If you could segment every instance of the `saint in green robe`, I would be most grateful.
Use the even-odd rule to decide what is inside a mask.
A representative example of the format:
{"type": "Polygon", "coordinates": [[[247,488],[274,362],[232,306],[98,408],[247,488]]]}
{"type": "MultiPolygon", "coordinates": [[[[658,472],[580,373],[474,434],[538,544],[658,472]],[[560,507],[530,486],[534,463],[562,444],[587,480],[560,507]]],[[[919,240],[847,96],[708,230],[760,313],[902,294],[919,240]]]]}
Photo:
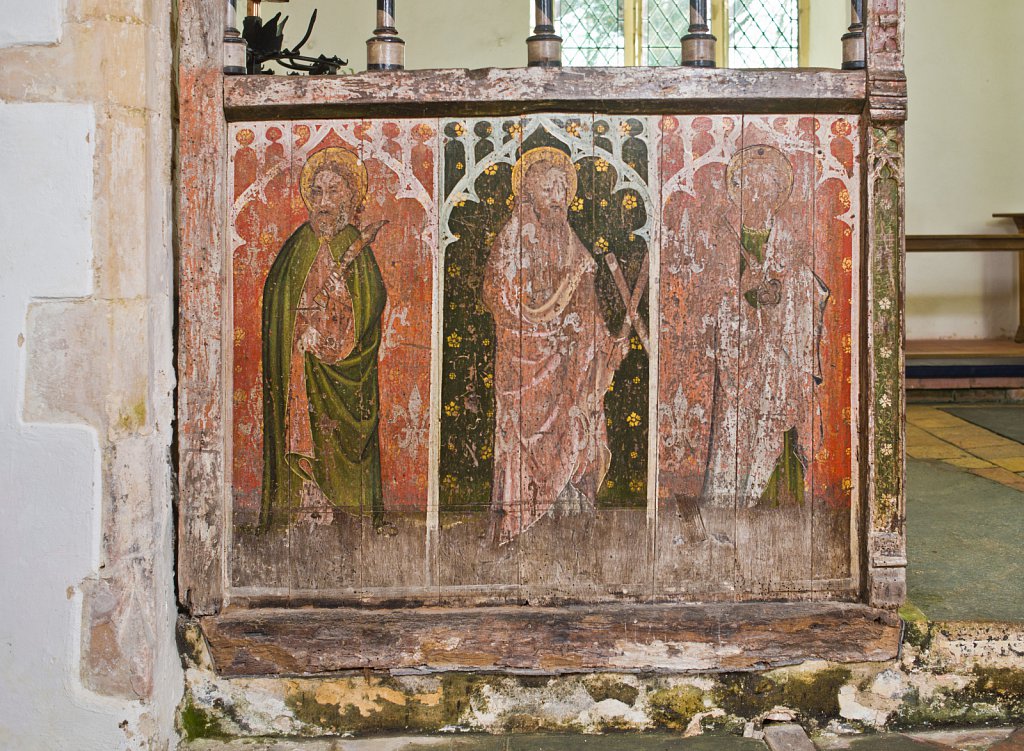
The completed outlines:
{"type": "MultiPolygon", "coordinates": [[[[381,514],[382,492],[378,432],[379,410],[378,377],[378,353],[381,342],[381,318],[386,302],[386,292],[376,259],[369,245],[356,255],[345,270],[346,287],[351,297],[354,345],[349,355],[330,365],[306,351],[304,366],[313,452],[311,458],[288,453],[288,401],[297,310],[306,280],[322,243],[308,223],[303,225],[287,240],[271,268],[264,289],[262,313],[264,434],[264,470],[260,530],[287,524],[291,513],[301,505],[303,483],[313,481],[334,507],[351,514],[381,514]],[[311,473],[299,464],[303,458],[311,473]]],[[[351,245],[360,238],[359,230],[350,225],[329,242],[334,263],[339,263],[351,245]]]]}

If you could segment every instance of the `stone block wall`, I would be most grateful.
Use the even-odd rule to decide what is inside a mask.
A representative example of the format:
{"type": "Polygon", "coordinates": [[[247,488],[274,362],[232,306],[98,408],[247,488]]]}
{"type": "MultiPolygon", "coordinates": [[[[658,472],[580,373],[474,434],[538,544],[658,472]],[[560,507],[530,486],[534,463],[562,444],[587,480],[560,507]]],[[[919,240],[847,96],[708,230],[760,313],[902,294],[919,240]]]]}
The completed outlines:
{"type": "Polygon", "coordinates": [[[174,714],[182,684],[174,637],[172,482],[173,364],[171,0],[34,0],[30,3],[5,1],[0,41],[0,462],[5,521],[0,527],[0,600],[0,673],[12,684],[0,706],[0,746],[21,749],[164,749],[174,747],[174,714]]]}

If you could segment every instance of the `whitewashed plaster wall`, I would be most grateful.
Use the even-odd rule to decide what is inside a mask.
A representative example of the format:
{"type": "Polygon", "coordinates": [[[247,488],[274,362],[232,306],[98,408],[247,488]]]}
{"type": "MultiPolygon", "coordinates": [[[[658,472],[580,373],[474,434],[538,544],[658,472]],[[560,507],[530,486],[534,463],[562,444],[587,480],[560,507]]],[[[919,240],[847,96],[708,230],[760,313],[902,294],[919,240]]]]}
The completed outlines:
{"type": "MultiPolygon", "coordinates": [[[[1019,44],[1019,30],[1024,24],[1024,4],[1018,0],[975,0],[965,14],[957,0],[907,0],[907,66],[910,95],[910,117],[907,128],[907,220],[909,234],[1014,233],[1016,228],[1008,220],[992,220],[992,212],[1024,212],[1024,67],[1019,44]]],[[[1015,258],[1009,253],[981,254],[913,254],[907,260],[907,302],[908,336],[913,339],[1005,337],[1017,330],[1015,258]]]]}
{"type": "Polygon", "coordinates": [[[63,751],[163,750],[174,747],[174,713],[183,685],[175,647],[170,452],[173,411],[172,329],[170,0],[0,0],[0,227],[0,514],[0,676],[0,750],[63,751]]]}

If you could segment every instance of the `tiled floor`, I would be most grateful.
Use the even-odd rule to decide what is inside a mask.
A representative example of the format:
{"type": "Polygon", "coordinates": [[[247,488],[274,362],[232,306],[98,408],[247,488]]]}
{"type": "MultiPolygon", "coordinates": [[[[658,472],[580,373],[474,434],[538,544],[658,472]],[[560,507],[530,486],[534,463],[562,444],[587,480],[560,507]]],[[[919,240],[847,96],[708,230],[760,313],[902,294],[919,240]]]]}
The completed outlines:
{"type": "Polygon", "coordinates": [[[940,460],[945,463],[1019,491],[1024,492],[1024,445],[949,413],[937,406],[910,405],[907,416],[907,453],[910,458],[940,460]]]}
{"type": "Polygon", "coordinates": [[[910,603],[923,611],[929,619],[960,621],[1024,621],[1024,529],[1024,445],[1010,437],[1024,435],[1024,405],[953,406],[912,406],[908,408],[907,454],[908,458],[907,509],[908,533],[908,594],[910,603]]]}

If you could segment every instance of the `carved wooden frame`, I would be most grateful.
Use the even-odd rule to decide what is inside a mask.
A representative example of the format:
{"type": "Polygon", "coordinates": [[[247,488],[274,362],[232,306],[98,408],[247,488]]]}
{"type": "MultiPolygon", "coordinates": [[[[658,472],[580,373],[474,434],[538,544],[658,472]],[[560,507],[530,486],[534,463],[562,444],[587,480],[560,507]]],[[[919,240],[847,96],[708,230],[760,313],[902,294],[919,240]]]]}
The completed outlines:
{"type": "MultiPolygon", "coordinates": [[[[229,119],[306,116],[423,115],[444,111],[466,114],[543,111],[606,111],[708,114],[719,112],[795,113],[804,110],[865,114],[865,224],[861,288],[861,444],[861,605],[843,605],[843,617],[835,617],[836,603],[819,603],[818,622],[829,627],[832,641],[848,636],[863,647],[853,655],[867,660],[894,656],[898,638],[895,618],[874,608],[895,609],[905,598],[903,311],[904,222],[903,149],[906,95],[903,55],[904,0],[868,0],[866,85],[864,72],[635,69],[387,72],[334,78],[224,77],[224,0],[178,0],[178,157],[177,161],[178,353],[179,601],[190,616],[199,618],[212,642],[240,623],[275,622],[273,633],[297,633],[301,623],[283,611],[257,610],[225,614],[227,583],[223,541],[226,529],[231,447],[225,417],[231,386],[225,362],[231,323],[226,318],[230,258],[226,246],[227,126],[229,119]]],[[[716,605],[716,619],[741,623],[805,623],[815,614],[749,604],[716,605]]],[[[776,659],[853,657],[797,646],[776,659]]],[[[607,606],[602,612],[609,625],[636,614],[638,607],[607,606]]],[[[286,661],[263,672],[314,670],[309,662],[297,666],[286,661]]],[[[498,667],[501,656],[492,654],[462,668],[498,667]]],[[[352,611],[326,611],[319,616],[328,621],[356,618],[352,611]]],[[[664,626],[664,612],[682,613],[662,606],[646,615],[664,626]]],[[[742,664],[766,664],[755,649],[742,664]]],[[[243,655],[235,672],[253,672],[243,655]]],[[[614,665],[607,654],[595,664],[614,665]]],[[[741,641],[745,630],[738,626],[734,639],[741,641]]],[[[361,667],[385,667],[375,661],[361,667]]]]}

